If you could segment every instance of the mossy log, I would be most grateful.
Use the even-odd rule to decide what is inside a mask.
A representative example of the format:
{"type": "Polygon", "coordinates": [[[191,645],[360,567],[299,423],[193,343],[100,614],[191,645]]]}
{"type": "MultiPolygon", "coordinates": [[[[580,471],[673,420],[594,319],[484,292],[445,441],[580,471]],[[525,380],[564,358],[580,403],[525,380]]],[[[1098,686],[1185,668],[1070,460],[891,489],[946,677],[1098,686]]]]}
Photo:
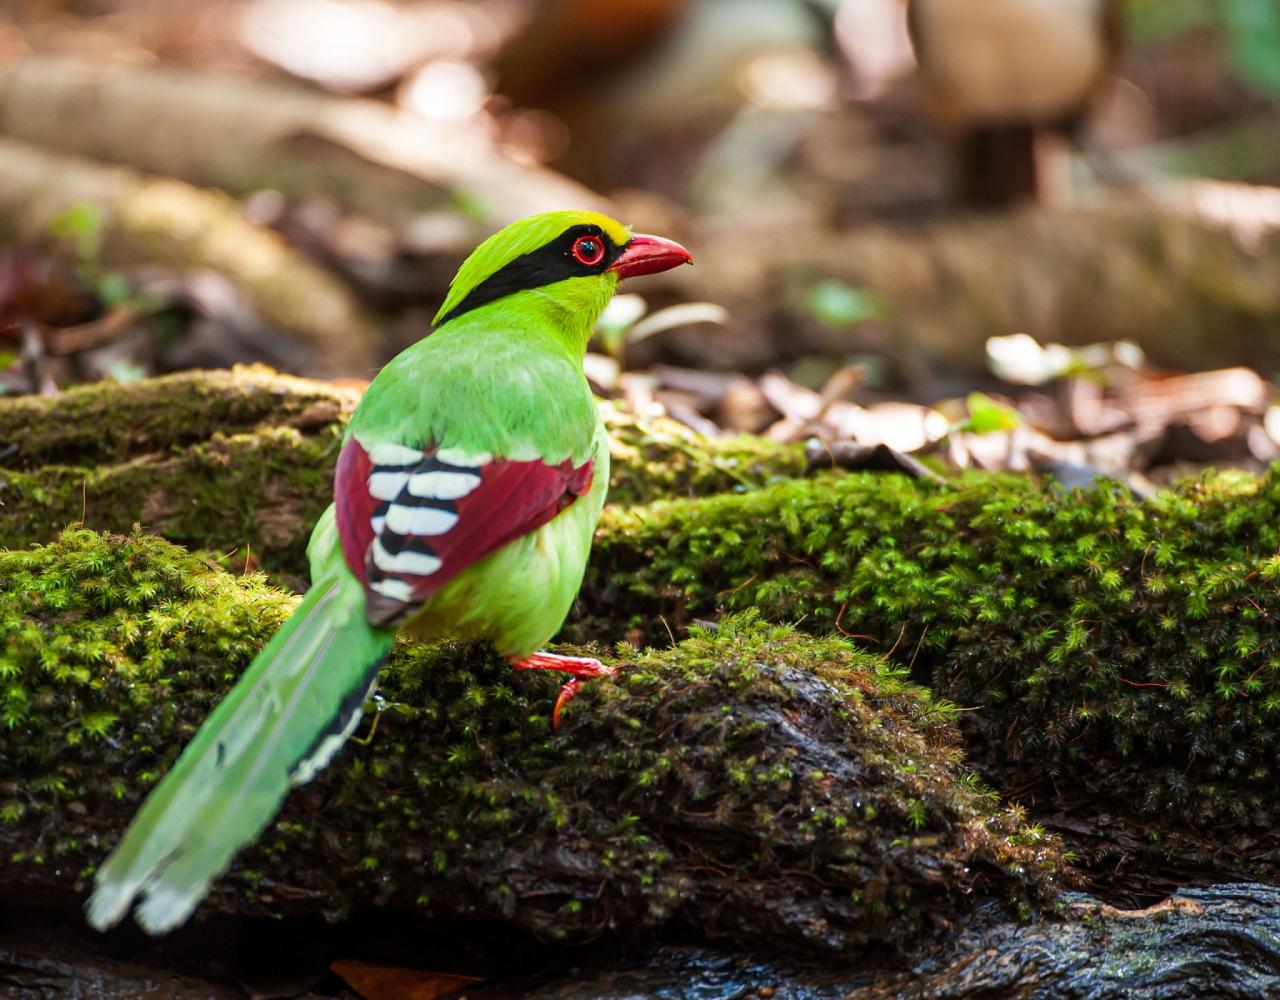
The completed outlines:
{"type": "Polygon", "coordinates": [[[298,589],[306,584],[305,546],[312,526],[331,499],[333,473],[343,423],[360,397],[358,391],[282,376],[264,367],[242,367],[230,372],[188,373],[125,384],[101,383],[77,388],[49,398],[24,397],[0,401],[0,545],[16,548],[51,540],[69,523],[78,522],[106,530],[129,531],[134,523],[186,545],[232,555],[242,566],[250,557],[298,589]]]}
{"type": "Polygon", "coordinates": [[[1159,842],[1170,825],[1203,829],[1206,851],[1263,871],[1278,871],[1276,779],[1280,771],[1280,479],[1279,467],[1263,477],[1241,474],[1206,475],[1141,502],[1117,484],[1086,492],[1049,490],[1018,477],[970,476],[944,483],[865,473],[790,481],[755,491],[606,512],[584,588],[580,620],[568,631],[577,636],[628,634],[637,640],[656,639],[697,619],[745,608],[822,633],[839,632],[912,668],[936,693],[970,709],[963,718],[972,751],[1023,802],[1093,808],[1138,818],[1159,842]]]}
{"type": "Polygon", "coordinates": [[[195,187],[183,182],[57,154],[7,138],[0,138],[0,237],[8,241],[37,241],[47,236],[52,222],[65,212],[82,205],[92,205],[102,214],[103,260],[124,265],[164,264],[185,272],[212,270],[226,275],[242,291],[263,321],[298,338],[314,357],[313,371],[320,374],[365,371],[379,344],[381,328],[340,280],[290,247],[281,236],[247,219],[237,203],[225,194],[195,187]]]}
{"type": "MultiPolygon", "coordinates": [[[[870,945],[902,950],[983,898],[1023,908],[1050,894],[1061,863],[1056,847],[962,769],[951,709],[840,638],[814,638],[746,616],[723,622],[664,652],[617,651],[618,677],[589,684],[554,734],[548,718],[558,679],[514,670],[484,649],[401,644],[385,669],[377,718],[315,782],[292,794],[282,815],[218,885],[208,905],[230,913],[335,913],[368,903],[439,915],[505,919],[548,941],[586,941],[607,932],[633,937],[669,928],[775,948],[847,956],[870,945]]],[[[0,553],[0,849],[0,886],[84,887],[145,793],[296,601],[253,575],[234,577],[158,538],[103,535],[77,528],[47,547],[0,553]]]]}
{"type": "MultiPolygon", "coordinates": [[[[616,486],[624,501],[674,495],[679,498],[607,510],[569,639],[666,643],[696,620],[745,609],[817,633],[837,633],[913,669],[917,678],[968,709],[962,719],[972,752],[999,786],[1096,846],[1166,868],[1171,878],[1219,870],[1263,874],[1280,871],[1273,788],[1280,738],[1279,562],[1280,474],[1210,476],[1140,502],[1118,487],[1059,494],[1019,479],[973,476],[942,484],[871,474],[785,479],[802,468],[798,450],[752,440],[708,442],[674,425],[633,423],[613,412],[616,486]]],[[[193,547],[224,553],[249,545],[260,563],[295,588],[306,582],[302,555],[310,525],[328,500],[330,470],[352,391],[280,378],[262,368],[228,374],[197,373],[119,387],[90,387],[52,399],[0,402],[0,449],[19,447],[4,460],[0,544],[18,547],[49,540],[69,521],[125,532],[135,521],[193,547]],[[158,417],[183,402],[180,431],[158,417]]]]}
{"type": "MultiPolygon", "coordinates": [[[[301,587],[306,581],[305,546],[312,526],[331,498],[332,476],[343,426],[359,397],[359,390],[280,375],[260,365],[227,371],[193,372],[123,384],[106,383],[79,387],[49,398],[26,397],[0,401],[0,546],[17,548],[51,540],[68,523],[81,522],[97,529],[127,532],[134,523],[186,546],[251,557],[290,586],[301,587]]],[[[801,474],[805,465],[802,448],[747,437],[708,441],[669,419],[639,421],[604,403],[613,443],[612,498],[621,504],[672,495],[694,495],[759,486],[773,478],[801,474]]]]}

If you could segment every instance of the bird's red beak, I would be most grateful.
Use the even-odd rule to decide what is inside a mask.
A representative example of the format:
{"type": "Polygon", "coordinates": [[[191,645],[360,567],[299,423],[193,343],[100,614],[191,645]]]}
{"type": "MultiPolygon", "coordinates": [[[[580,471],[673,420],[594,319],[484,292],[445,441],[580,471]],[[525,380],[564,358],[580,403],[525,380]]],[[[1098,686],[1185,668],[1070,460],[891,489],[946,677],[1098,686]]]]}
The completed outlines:
{"type": "Polygon", "coordinates": [[[681,264],[692,263],[692,255],[678,243],[660,237],[637,234],[627,243],[623,252],[608,269],[622,278],[659,273],[673,268],[681,264]]]}

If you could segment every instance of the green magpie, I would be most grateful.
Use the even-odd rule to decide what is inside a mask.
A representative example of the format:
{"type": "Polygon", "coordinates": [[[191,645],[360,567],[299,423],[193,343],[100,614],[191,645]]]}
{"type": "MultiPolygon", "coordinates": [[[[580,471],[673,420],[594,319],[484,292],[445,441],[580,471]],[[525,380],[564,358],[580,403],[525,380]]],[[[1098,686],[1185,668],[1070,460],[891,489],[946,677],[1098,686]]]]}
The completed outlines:
{"type": "Polygon", "coordinates": [[[135,919],[151,934],[165,933],[186,921],[213,882],[274,817],[289,789],[313,779],[352,735],[398,631],[421,637],[489,640],[515,668],[569,673],[553,711],[554,724],[581,681],[609,672],[598,660],[539,652],[563,623],[580,586],[609,480],[609,443],[581,365],[593,328],[622,278],[659,272],[692,260],[683,246],[640,234],[597,212],[559,210],[511,224],[483,242],[459,268],[429,335],[399,354],[376,375],[351,418],[334,475],[334,502],[319,519],[307,548],[313,584],[296,610],[219,704],[139,810],[112,854],[98,870],[86,915],[99,930],[115,924],[136,904],[135,919]]]}

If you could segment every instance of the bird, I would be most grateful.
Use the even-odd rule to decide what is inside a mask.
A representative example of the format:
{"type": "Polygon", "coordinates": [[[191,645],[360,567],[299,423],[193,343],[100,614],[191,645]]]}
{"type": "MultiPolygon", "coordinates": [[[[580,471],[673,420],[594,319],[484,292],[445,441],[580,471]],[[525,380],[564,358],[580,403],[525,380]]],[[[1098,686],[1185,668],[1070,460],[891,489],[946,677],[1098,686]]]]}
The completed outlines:
{"type": "Polygon", "coordinates": [[[134,817],[115,849],[97,871],[86,919],[101,931],[130,913],[148,934],[162,934],[182,925],[241,848],[256,838],[276,814],[290,788],[306,783],[328,764],[352,734],[399,631],[423,638],[487,640],[516,668],[569,673],[554,706],[554,726],[583,681],[611,673],[599,660],[540,651],[565,620],[581,583],[609,480],[609,442],[581,365],[592,330],[621,279],[664,271],[693,260],[687,249],[668,239],[638,234],[598,211],[554,211],[515,222],[486,239],[461,265],[434,320],[432,332],[397,355],[374,377],[350,419],[335,468],[332,504],[318,520],[307,547],[312,583],[301,602],[203,724],[134,817]]]}
{"type": "Polygon", "coordinates": [[[956,197],[973,207],[1000,207],[1045,196],[1042,138],[1056,132],[1078,141],[1092,103],[1112,77],[1123,45],[1121,11],[1117,0],[910,0],[907,12],[910,37],[931,111],[952,142],[956,163],[956,197]]]}

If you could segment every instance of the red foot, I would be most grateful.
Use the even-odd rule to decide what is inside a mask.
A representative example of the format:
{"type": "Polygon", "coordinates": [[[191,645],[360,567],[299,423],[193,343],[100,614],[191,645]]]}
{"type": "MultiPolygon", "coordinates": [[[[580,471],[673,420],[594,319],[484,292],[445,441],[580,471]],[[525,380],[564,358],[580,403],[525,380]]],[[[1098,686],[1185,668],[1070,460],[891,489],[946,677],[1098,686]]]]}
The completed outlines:
{"type": "Polygon", "coordinates": [[[537,652],[523,659],[511,659],[512,666],[519,670],[553,670],[571,674],[573,678],[562,686],[553,710],[553,728],[559,729],[562,710],[580,692],[581,680],[615,675],[616,671],[593,658],[564,656],[545,652],[537,652]]]}

